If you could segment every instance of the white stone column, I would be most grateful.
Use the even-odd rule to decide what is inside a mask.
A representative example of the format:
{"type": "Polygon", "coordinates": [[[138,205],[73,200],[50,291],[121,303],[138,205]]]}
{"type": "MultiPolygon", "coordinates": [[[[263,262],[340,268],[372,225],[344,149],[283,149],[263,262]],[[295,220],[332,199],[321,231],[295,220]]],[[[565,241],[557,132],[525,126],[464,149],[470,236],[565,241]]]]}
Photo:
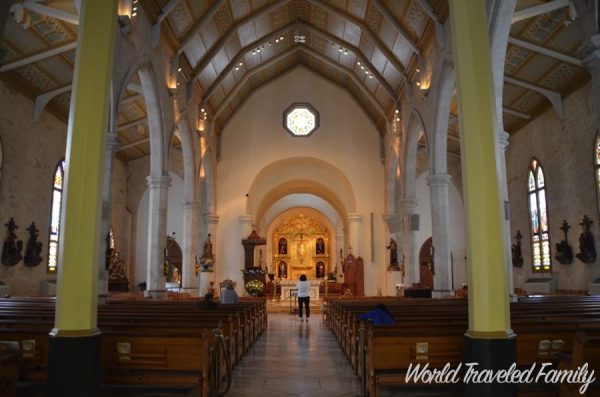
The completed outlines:
{"type": "Polygon", "coordinates": [[[160,290],[165,290],[165,277],[163,273],[164,255],[164,250],[166,246],[166,234],[167,212],[168,190],[171,179],[169,176],[164,175],[162,176],[151,176],[147,177],[147,183],[149,187],[149,205],[148,238],[146,279],[147,287],[147,291],[160,290]]]}
{"type": "Polygon", "coordinates": [[[402,214],[402,227],[404,236],[402,250],[405,256],[405,283],[408,287],[413,283],[418,283],[420,278],[420,273],[415,244],[416,244],[415,232],[412,228],[411,223],[411,219],[415,212],[417,206],[417,202],[415,198],[410,198],[400,201],[400,207],[402,214]]]}
{"type": "Polygon", "coordinates": [[[102,238],[100,254],[100,258],[98,270],[98,295],[100,296],[108,294],[108,271],[105,266],[106,260],[106,243],[105,238],[111,226],[112,171],[112,164],[116,150],[119,145],[118,137],[115,131],[109,131],[106,140],[106,152],[104,164],[103,197],[103,202],[101,222],[101,234],[102,238]]]}
{"type": "Polygon", "coordinates": [[[434,290],[442,294],[449,292],[453,287],[451,278],[452,274],[450,255],[449,232],[449,209],[448,188],[450,177],[448,174],[434,174],[427,177],[427,181],[430,188],[431,194],[432,228],[432,242],[434,250],[434,290]]]}
{"type": "Polygon", "coordinates": [[[499,141],[499,153],[498,157],[500,164],[499,170],[500,170],[499,180],[503,202],[505,203],[504,236],[504,246],[506,254],[508,273],[507,271],[509,295],[510,296],[514,295],[514,283],[512,259],[512,241],[510,223],[509,203],[508,186],[506,166],[506,150],[509,144],[509,139],[510,135],[505,131],[500,132],[498,137],[499,141]]]}
{"type": "Polygon", "coordinates": [[[199,200],[195,200],[183,203],[183,215],[182,258],[182,284],[183,288],[191,288],[197,285],[198,279],[195,268],[195,260],[196,256],[199,252],[199,211],[201,204],[199,200]]]}
{"type": "Polygon", "coordinates": [[[348,224],[348,238],[349,248],[351,248],[352,253],[354,257],[360,256],[361,228],[362,219],[362,215],[355,213],[351,214],[348,214],[347,218],[348,224]]]}

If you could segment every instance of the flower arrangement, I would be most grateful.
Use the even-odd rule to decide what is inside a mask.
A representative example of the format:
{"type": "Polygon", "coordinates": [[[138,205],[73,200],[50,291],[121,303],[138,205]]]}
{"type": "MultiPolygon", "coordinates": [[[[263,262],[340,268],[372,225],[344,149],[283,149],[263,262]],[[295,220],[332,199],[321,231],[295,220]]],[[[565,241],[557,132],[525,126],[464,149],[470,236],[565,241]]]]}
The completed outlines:
{"type": "Polygon", "coordinates": [[[247,282],[245,286],[245,290],[251,295],[257,295],[263,292],[264,288],[264,284],[262,281],[256,280],[252,280],[247,282]]]}

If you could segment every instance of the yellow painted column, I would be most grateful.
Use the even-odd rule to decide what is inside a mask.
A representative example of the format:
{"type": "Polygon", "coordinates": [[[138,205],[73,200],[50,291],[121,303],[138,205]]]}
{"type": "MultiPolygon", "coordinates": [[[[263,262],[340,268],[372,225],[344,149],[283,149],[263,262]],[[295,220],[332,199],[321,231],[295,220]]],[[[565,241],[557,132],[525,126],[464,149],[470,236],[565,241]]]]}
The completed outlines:
{"type": "Polygon", "coordinates": [[[468,336],[483,339],[508,339],[514,336],[510,326],[510,312],[508,292],[507,261],[503,245],[504,211],[499,181],[499,160],[498,141],[495,135],[495,98],[485,0],[449,0],[458,97],[462,170],[467,227],[467,261],[469,265],[469,325],[468,336]]]}
{"type": "Polygon", "coordinates": [[[65,195],[63,201],[60,251],[63,256],[58,268],[57,298],[54,336],[83,336],[95,333],[97,324],[97,281],[102,239],[100,227],[101,221],[103,175],[109,108],[109,92],[112,75],[117,14],[117,0],[83,0],[82,4],[69,116],[66,160],[65,195]]]}

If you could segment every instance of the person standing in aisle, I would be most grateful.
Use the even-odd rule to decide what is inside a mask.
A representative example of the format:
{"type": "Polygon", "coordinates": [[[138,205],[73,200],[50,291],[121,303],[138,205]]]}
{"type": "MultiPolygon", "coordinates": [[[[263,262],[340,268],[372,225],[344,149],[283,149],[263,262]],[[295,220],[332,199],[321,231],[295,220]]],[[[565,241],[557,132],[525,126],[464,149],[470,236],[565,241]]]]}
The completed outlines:
{"type": "Polygon", "coordinates": [[[307,280],[306,274],[305,276],[304,274],[300,276],[300,280],[297,284],[296,287],[298,291],[299,316],[301,321],[303,321],[303,304],[306,308],[306,321],[308,322],[310,315],[310,284],[307,280]]]}

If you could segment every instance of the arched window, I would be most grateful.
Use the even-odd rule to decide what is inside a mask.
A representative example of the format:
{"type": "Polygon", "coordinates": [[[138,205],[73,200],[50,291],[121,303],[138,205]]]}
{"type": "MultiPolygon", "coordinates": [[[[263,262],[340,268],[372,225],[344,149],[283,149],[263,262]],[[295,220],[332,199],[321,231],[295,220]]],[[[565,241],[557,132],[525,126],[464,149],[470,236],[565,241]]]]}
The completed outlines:
{"type": "Polygon", "coordinates": [[[528,197],[530,220],[530,224],[532,247],[533,272],[552,272],[551,266],[550,243],[545,188],[545,177],[541,166],[538,160],[534,158],[531,163],[528,174],[528,197]]]}
{"type": "Polygon", "coordinates": [[[50,273],[55,273],[57,269],[58,259],[59,240],[61,221],[61,210],[64,179],[65,160],[63,159],[58,164],[55,170],[53,180],[53,190],[50,227],[48,250],[48,263],[47,271],[50,273]]]}

